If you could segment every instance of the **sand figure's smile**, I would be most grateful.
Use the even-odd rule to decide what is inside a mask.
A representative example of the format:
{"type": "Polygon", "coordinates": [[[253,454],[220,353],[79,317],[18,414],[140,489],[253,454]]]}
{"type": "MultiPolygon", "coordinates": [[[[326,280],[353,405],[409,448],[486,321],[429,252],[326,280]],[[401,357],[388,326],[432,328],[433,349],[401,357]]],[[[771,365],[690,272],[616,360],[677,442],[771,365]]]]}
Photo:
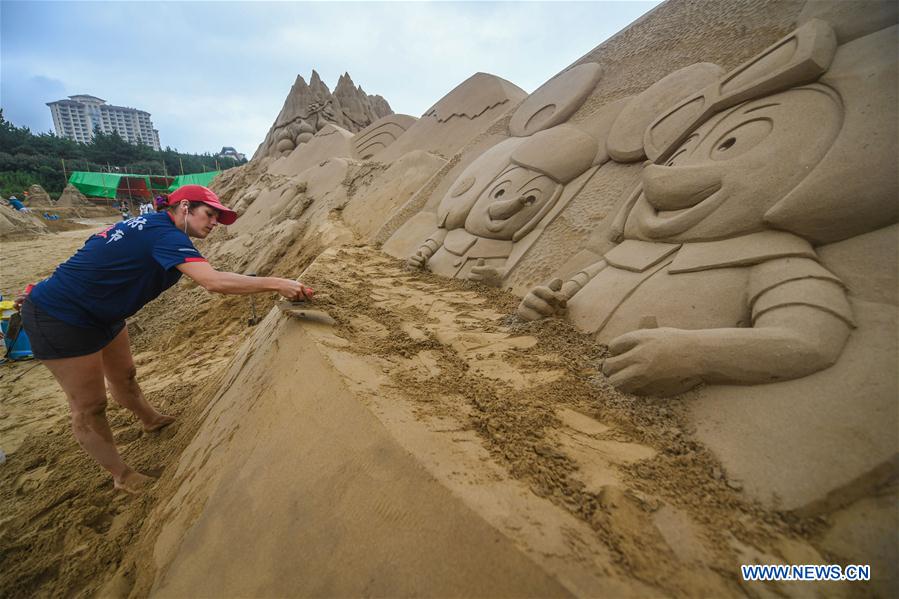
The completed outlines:
{"type": "Polygon", "coordinates": [[[647,228],[653,232],[664,235],[672,235],[682,232],[699,223],[716,210],[726,197],[726,193],[722,193],[722,179],[717,169],[700,166],[668,166],[650,165],[643,170],[643,192],[650,209],[643,216],[647,228]]]}

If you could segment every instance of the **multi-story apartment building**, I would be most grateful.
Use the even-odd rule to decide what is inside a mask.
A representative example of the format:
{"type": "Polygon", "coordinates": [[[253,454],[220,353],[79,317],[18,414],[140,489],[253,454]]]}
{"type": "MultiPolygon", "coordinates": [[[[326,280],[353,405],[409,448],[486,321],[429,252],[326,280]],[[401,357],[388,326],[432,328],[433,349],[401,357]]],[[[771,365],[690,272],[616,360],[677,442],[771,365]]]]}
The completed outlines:
{"type": "Polygon", "coordinates": [[[159,139],[158,130],[154,129],[149,113],[132,108],[109,105],[105,100],[89,95],[75,95],[66,100],[61,100],[47,103],[50,109],[57,135],[85,143],[92,141],[95,127],[105,133],[117,132],[122,138],[131,143],[144,143],[157,150],[161,149],[159,139]]]}

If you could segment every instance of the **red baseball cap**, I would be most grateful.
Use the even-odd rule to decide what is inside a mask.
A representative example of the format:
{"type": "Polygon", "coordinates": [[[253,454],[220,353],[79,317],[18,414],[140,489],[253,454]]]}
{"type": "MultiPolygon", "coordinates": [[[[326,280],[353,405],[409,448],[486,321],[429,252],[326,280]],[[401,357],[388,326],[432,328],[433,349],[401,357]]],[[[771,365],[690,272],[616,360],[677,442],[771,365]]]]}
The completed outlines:
{"type": "Polygon", "coordinates": [[[180,187],[169,195],[167,205],[171,206],[181,201],[185,200],[191,202],[202,202],[219,211],[218,222],[224,225],[229,225],[234,223],[238,216],[236,212],[223,205],[216,194],[205,186],[193,184],[189,184],[180,187]]]}

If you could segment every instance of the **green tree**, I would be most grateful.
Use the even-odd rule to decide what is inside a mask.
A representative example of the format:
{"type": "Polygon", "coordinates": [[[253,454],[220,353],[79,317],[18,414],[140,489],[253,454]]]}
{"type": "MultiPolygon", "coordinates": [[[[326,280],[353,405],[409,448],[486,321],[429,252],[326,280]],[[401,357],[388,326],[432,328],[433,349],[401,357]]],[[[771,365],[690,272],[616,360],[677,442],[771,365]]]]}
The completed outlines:
{"type": "Polygon", "coordinates": [[[175,176],[179,174],[223,170],[244,164],[246,160],[238,162],[231,159],[217,159],[209,153],[199,154],[180,153],[169,147],[159,152],[146,144],[133,144],[126,141],[116,132],[107,134],[95,129],[93,142],[84,144],[47,133],[34,134],[26,127],[18,127],[5,119],[0,108],[0,192],[6,196],[19,193],[32,184],[39,184],[55,197],[65,188],[67,175],[76,170],[98,171],[175,176]]]}

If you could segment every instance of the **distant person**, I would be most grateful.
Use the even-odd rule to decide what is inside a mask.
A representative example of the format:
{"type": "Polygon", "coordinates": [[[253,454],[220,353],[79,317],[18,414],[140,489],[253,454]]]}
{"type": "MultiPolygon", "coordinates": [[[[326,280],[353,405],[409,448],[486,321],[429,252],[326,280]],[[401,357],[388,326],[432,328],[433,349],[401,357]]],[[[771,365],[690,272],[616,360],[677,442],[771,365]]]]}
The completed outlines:
{"type": "Polygon", "coordinates": [[[204,239],[219,224],[232,225],[238,214],[223,205],[212,191],[200,185],[185,185],[169,196],[167,210],[116,224],[90,237],[76,254],[59,266],[51,277],[37,284],[29,295],[19,298],[22,317],[35,356],[50,370],[66,394],[72,414],[72,427],[75,438],[94,460],[113,475],[115,488],[137,494],[151,479],[127,466],[117,452],[106,416],[107,384],[114,400],[135,414],[146,432],[153,432],[175,421],[172,416],[162,414],[147,402],[138,383],[129,341],[126,319],[186,275],[210,292],[229,294],[276,292],[290,300],[312,299],[313,290],[294,280],[274,277],[253,277],[215,270],[191,243],[190,237],[204,239]]]}
{"type": "Polygon", "coordinates": [[[141,203],[139,207],[139,214],[142,215],[150,214],[154,212],[153,205],[148,202],[146,203],[141,203]]]}
{"type": "Polygon", "coordinates": [[[23,203],[23,202],[14,195],[9,197],[9,203],[15,210],[27,212],[28,210],[23,203]]]}
{"type": "Polygon", "coordinates": [[[163,195],[160,195],[155,197],[154,203],[156,212],[162,211],[166,209],[167,201],[167,196],[163,195]]]}

